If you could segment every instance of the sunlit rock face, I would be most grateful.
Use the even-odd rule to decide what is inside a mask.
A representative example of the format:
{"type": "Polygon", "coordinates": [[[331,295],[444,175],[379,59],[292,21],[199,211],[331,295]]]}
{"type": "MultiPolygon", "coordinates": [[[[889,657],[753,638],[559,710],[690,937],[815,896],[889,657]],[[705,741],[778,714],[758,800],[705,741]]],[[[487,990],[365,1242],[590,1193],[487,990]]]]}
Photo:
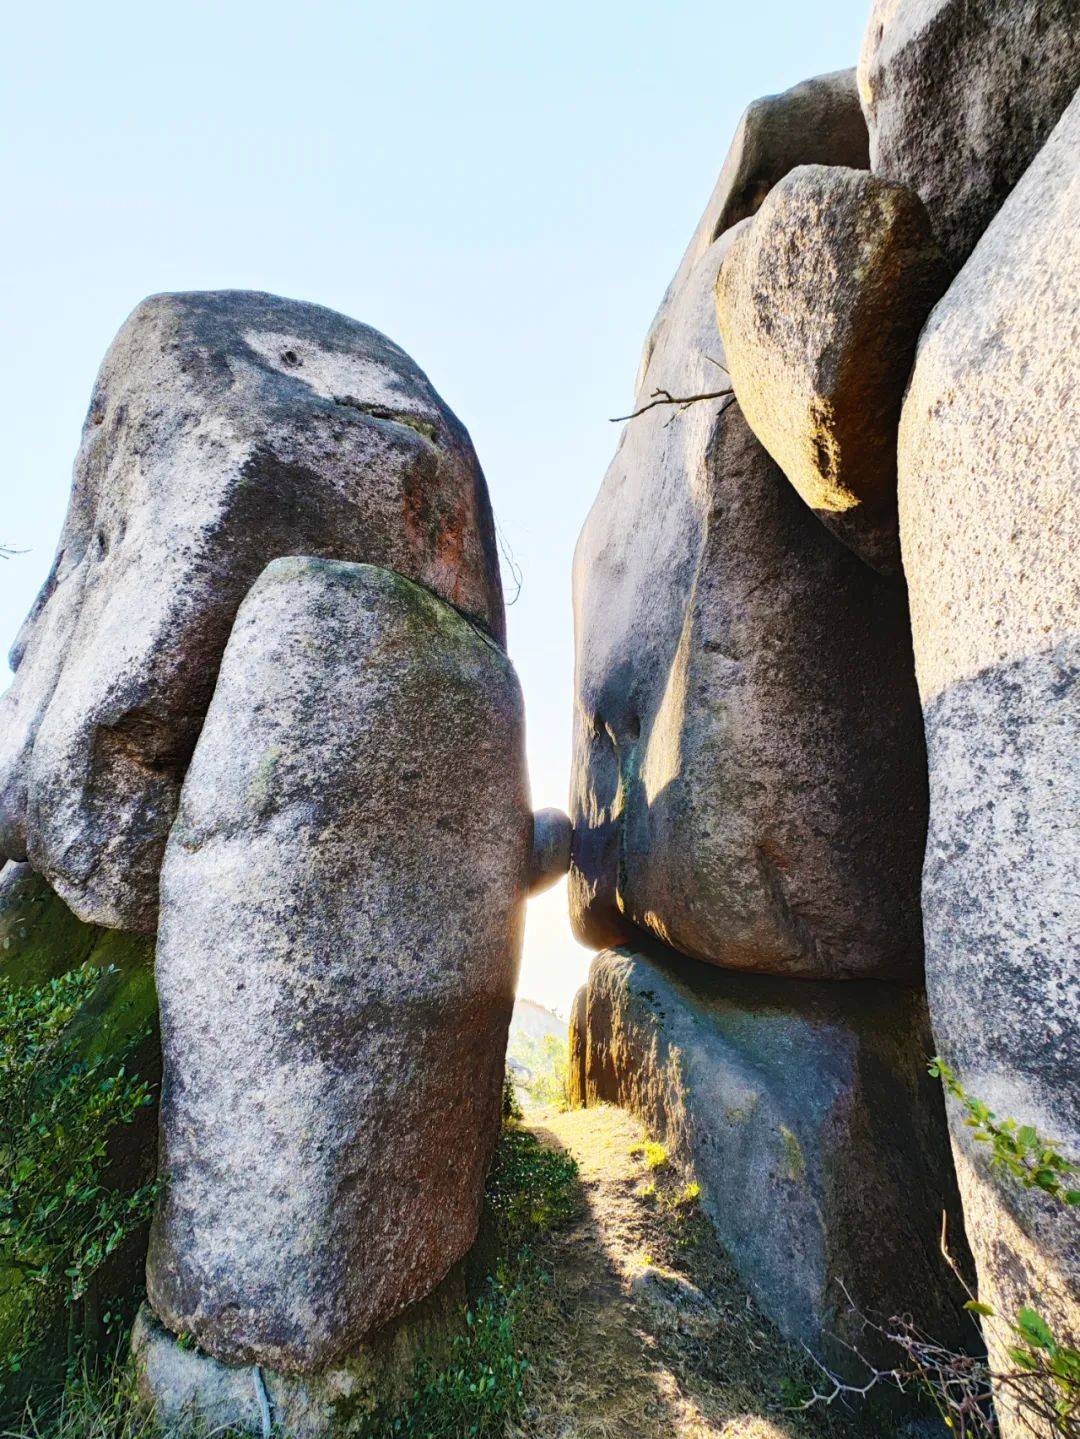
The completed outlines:
{"type": "Polygon", "coordinates": [[[865,1314],[915,1314],[938,1341],[964,1351],[975,1337],[962,1288],[939,1250],[943,1212],[958,1260],[966,1258],[939,1091],[923,1062],[930,1041],[925,999],[916,988],[876,983],[833,984],[724,973],[647,944],[599,953],[571,1014],[571,1101],[579,1105],[615,1103],[630,1109],[700,1183],[702,1205],[744,1282],[781,1331],[855,1383],[865,1383],[863,1357],[885,1368],[892,1363],[892,1346],[865,1324],[865,1314]]]}
{"type": "Polygon", "coordinates": [[[533,833],[525,766],[523,705],[516,676],[504,650],[430,592],[378,567],[290,556],[268,566],[239,609],[166,851],[156,963],[165,1075],[161,1114],[161,1195],[147,1266],[148,1299],[163,1323],[221,1361],[308,1375],[333,1364],[374,1331],[432,1290],[475,1239],[486,1171],[499,1131],[504,1052],[517,975],[533,833]]]}
{"type": "MultiPolygon", "coordinates": [[[[919,874],[926,815],[925,762],[903,587],[876,574],[825,529],[752,434],[734,402],[720,398],[651,409],[629,422],[579,540],[575,558],[576,699],[572,802],[575,833],[570,881],[573,922],[582,940],[602,947],[645,929],[683,953],[726,967],[812,977],[911,976],[920,964],[919,874]]],[[[727,383],[714,309],[716,272],[738,226],[710,245],[673,296],[634,404],[638,409],[660,387],[679,397],[717,390],[727,383]]]]}
{"type": "Polygon", "coordinates": [[[920,199],[903,185],[845,167],[799,166],[773,188],[754,220],[742,227],[718,273],[717,314],[735,394],[754,433],[822,524],[873,568],[898,576],[901,570],[896,497],[896,444],[900,410],[920,328],[951,278],[920,199]]]}
{"type": "Polygon", "coordinates": [[[855,68],[815,76],[779,93],[756,98],[744,110],[708,203],[650,327],[643,349],[638,384],[643,380],[653,352],[668,321],[671,301],[680,293],[691,272],[712,243],[729,228],[755,214],[774,185],[798,165],[815,164],[865,169],[869,166],[869,137],[859,98],[855,68]]]}
{"type": "MultiPolygon", "coordinates": [[[[1080,1161],[1080,881],[1075,829],[1080,802],[1080,454],[1077,442],[1080,310],[1080,103],[1077,98],[992,222],[923,331],[900,426],[899,506],[919,683],[925,713],[931,800],[923,894],[927,984],[936,1041],[969,1090],[996,1111],[1057,1141],[1069,1160],[1080,1161]]],[[[969,1235],[979,1270],[979,1297],[1009,1316],[1035,1299],[1062,1344],[1080,1342],[1080,1223],[1075,1209],[1018,1186],[990,1166],[959,1112],[951,1115],[969,1235]]],[[[1030,1432],[1006,1392],[998,1397],[1005,1434],[1030,1432]]],[[[990,1325],[991,1346],[1002,1344],[1005,1329],[990,1325]]]]}
{"type": "Polygon", "coordinates": [[[422,583],[502,642],[504,620],[493,525],[485,484],[467,433],[408,355],[377,331],[324,308],[258,293],[222,292],[155,296],[141,303],[120,331],[99,372],[75,465],[73,490],[53,569],[13,649],[14,684],[0,703],[0,855],[29,860],[82,919],[149,933],[156,923],[158,872],[183,777],[214,687],[220,660],[239,602],[270,559],[295,553],[377,563],[422,583]]]}

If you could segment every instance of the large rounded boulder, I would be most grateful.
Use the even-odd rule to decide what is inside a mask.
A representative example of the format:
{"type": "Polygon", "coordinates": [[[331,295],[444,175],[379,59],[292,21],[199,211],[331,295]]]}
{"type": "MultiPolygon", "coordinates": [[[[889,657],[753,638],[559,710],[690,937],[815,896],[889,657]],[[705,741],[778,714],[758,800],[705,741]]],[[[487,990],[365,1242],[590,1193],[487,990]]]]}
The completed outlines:
{"type": "Polygon", "coordinates": [[[476,1237],[485,1175],[500,1124],[503,1060],[517,974],[532,843],[520,689],[506,654],[489,636],[432,593],[383,568],[308,558],[272,562],[245,599],[233,629],[166,852],[157,957],[164,1063],[161,1138],[162,1195],[148,1260],[148,1297],[162,1323],[220,1361],[306,1375],[324,1369],[437,1285],[476,1237]]]}
{"type": "Polygon", "coordinates": [[[305,554],[381,564],[426,585],[501,641],[504,619],[493,524],[485,483],[467,433],[411,359],[378,331],[321,307],[254,292],[159,295],[140,303],[112,344],[96,381],[76,463],[70,504],[53,569],[11,653],[16,680],[0,703],[0,856],[30,861],[83,920],[152,934],[156,923],[158,875],[183,776],[200,731],[229,631],[241,600],[268,562],[282,555],[305,554]]]}

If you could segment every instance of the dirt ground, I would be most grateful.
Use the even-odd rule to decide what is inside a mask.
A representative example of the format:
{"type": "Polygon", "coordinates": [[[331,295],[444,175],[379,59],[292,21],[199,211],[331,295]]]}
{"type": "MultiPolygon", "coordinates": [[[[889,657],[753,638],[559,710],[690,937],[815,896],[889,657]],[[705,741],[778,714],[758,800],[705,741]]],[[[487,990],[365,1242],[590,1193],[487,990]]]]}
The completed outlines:
{"type": "Polygon", "coordinates": [[[569,1150],[579,1163],[583,1205],[579,1220],[545,1240],[541,1257],[549,1279],[527,1326],[526,1351],[530,1366],[528,1411],[516,1435],[523,1439],[761,1439],[822,1439],[852,1432],[841,1416],[819,1409],[803,1413],[792,1410],[808,1392],[805,1362],[755,1310],[681,1176],[675,1173],[657,1147],[642,1149],[647,1140],[636,1120],[619,1109],[603,1106],[564,1113],[551,1109],[530,1111],[525,1121],[544,1142],[569,1150]]]}

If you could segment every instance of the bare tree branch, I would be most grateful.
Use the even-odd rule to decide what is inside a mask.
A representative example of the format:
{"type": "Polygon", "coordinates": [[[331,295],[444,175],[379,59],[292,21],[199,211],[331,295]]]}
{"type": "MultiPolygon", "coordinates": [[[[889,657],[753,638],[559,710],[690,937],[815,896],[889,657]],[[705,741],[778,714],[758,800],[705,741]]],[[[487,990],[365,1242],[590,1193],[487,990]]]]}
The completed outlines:
{"type": "Polygon", "coordinates": [[[685,396],[673,396],[668,390],[660,388],[653,391],[651,401],[628,415],[611,418],[610,422],[615,423],[631,420],[658,406],[677,406],[679,414],[694,403],[719,398],[733,399],[734,395],[731,386],[712,392],[706,392],[685,396]]]}
{"type": "Polygon", "coordinates": [[[495,525],[497,542],[503,559],[511,573],[515,586],[513,597],[505,601],[507,607],[514,605],[520,596],[523,585],[523,575],[520,567],[516,561],[513,551],[505,537],[497,519],[495,525]]]}

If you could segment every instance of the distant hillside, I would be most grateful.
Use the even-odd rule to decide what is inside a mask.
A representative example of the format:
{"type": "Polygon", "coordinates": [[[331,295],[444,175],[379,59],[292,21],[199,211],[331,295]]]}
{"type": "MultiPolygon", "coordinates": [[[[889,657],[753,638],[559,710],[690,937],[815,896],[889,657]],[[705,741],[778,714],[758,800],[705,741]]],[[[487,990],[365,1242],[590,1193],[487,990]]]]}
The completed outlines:
{"type": "Polygon", "coordinates": [[[534,1040],[540,1040],[550,1034],[562,1040],[568,1039],[568,1026],[557,1014],[536,1002],[525,998],[518,998],[515,1003],[510,1028],[511,1036],[519,1032],[534,1040]]]}
{"type": "Polygon", "coordinates": [[[565,1092],[568,1046],[568,1025],[553,1012],[532,1000],[518,999],[515,1003],[508,1039],[507,1065],[517,1084],[536,1103],[561,1103],[565,1092]]]}

